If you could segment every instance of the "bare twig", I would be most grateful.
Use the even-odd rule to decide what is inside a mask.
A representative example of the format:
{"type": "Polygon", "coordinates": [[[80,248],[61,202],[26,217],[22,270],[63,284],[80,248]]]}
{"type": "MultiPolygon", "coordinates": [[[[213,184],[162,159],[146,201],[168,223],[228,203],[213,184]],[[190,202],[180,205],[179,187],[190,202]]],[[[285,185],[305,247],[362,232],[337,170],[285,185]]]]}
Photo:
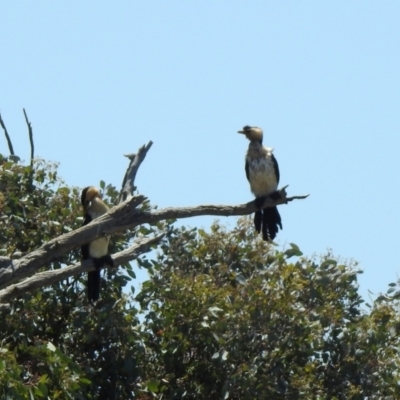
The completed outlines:
{"type": "Polygon", "coordinates": [[[145,158],[148,151],[151,147],[153,143],[151,140],[147,145],[143,145],[138,151],[136,155],[135,153],[124,155],[130,159],[130,163],[128,167],[123,180],[122,187],[120,195],[119,202],[120,203],[126,200],[131,196],[133,196],[134,191],[136,188],[134,185],[136,174],[141,164],[145,158]]]}
{"type": "Polygon", "coordinates": [[[29,138],[30,142],[31,152],[31,158],[30,156],[31,162],[31,166],[33,165],[34,153],[34,148],[33,135],[32,128],[31,124],[28,119],[27,114],[24,108],[23,107],[23,111],[25,118],[26,123],[28,127],[29,138]]]}
{"type": "Polygon", "coordinates": [[[29,190],[32,191],[33,189],[33,182],[34,172],[33,168],[34,156],[34,148],[33,135],[31,123],[30,123],[26,112],[24,108],[23,107],[23,111],[25,118],[26,123],[28,127],[28,131],[30,143],[31,151],[30,163],[31,171],[30,169],[29,184],[29,190]]]}
{"type": "MultiPolygon", "coordinates": [[[[89,224],[51,240],[36,250],[17,260],[12,260],[12,266],[0,270],[0,288],[30,276],[43,266],[48,264],[67,252],[80,246],[84,243],[88,243],[101,236],[106,236],[147,223],[152,223],[164,220],[186,218],[203,215],[224,216],[238,216],[251,214],[257,210],[254,201],[239,205],[202,205],[195,207],[178,207],[142,212],[136,208],[147,198],[141,195],[136,195],[112,209],[106,214],[94,220],[89,224]]],[[[305,199],[309,195],[301,196],[287,197],[285,188],[277,192],[280,198],[274,199],[267,197],[262,208],[283,204],[298,199],[305,199]]]]}
{"type": "Polygon", "coordinates": [[[1,116],[1,113],[0,115],[0,124],[4,131],[8,145],[10,153],[11,156],[15,156],[14,150],[13,147],[10,136],[9,135],[7,129],[1,116]]]}
{"type": "MultiPolygon", "coordinates": [[[[0,291],[0,302],[9,301],[23,293],[45,286],[52,284],[59,281],[78,274],[95,270],[92,258],[60,269],[41,272],[34,275],[33,276],[15,284],[11,285],[0,291]]],[[[140,240],[129,248],[113,255],[114,266],[117,266],[133,260],[142,254],[150,251],[152,245],[159,243],[164,236],[164,234],[160,234],[154,237],[140,240]]],[[[2,305],[0,303],[0,310],[2,305]]]]}

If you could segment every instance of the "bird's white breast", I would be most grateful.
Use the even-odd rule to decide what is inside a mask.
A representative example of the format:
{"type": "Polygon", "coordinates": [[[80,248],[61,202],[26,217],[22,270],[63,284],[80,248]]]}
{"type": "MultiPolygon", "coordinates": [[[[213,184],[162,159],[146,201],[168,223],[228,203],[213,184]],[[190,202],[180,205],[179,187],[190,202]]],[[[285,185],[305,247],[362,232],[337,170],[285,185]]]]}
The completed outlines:
{"type": "Polygon", "coordinates": [[[99,258],[108,254],[108,249],[109,237],[103,237],[98,239],[97,239],[90,243],[89,246],[89,253],[90,257],[97,258],[99,258]]]}
{"type": "Polygon", "coordinates": [[[256,197],[260,197],[269,195],[277,190],[277,186],[278,184],[274,167],[274,164],[272,160],[272,150],[261,146],[257,151],[249,148],[246,160],[249,166],[249,181],[251,190],[256,197]]]}
{"type": "MultiPolygon", "coordinates": [[[[108,247],[110,236],[104,236],[95,240],[89,244],[89,251],[90,257],[99,258],[108,254],[108,247]]],[[[94,198],[91,203],[90,211],[89,212],[92,219],[93,220],[103,215],[108,211],[108,207],[98,198],[94,198]]]]}

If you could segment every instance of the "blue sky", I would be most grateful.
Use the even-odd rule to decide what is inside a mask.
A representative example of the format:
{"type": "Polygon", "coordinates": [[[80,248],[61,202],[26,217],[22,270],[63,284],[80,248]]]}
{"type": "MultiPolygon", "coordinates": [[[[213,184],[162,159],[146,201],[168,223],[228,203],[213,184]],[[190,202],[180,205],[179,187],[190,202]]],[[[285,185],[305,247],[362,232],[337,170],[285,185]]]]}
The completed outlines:
{"type": "MultiPolygon", "coordinates": [[[[12,138],[16,152],[22,158],[29,159],[29,143],[22,111],[25,106],[34,130],[36,154],[43,158],[60,162],[60,172],[68,184],[84,187],[102,180],[120,186],[128,162],[121,154],[135,152],[139,146],[153,139],[154,144],[139,172],[136,182],[140,191],[160,207],[210,203],[237,204],[252,199],[244,171],[244,158],[248,142],[235,131],[247,124],[264,128],[265,144],[274,148],[281,170],[281,185],[289,184],[289,195],[311,193],[309,199],[280,207],[284,228],[276,240],[282,247],[293,241],[308,255],[324,253],[330,247],[337,256],[357,260],[364,273],[360,278],[361,293],[386,291],[387,284],[398,279],[399,206],[400,190],[398,183],[400,131],[400,1],[259,1],[143,2],[135,1],[99,2],[83,1],[2,2],[0,85],[0,109],[12,138]]],[[[183,221],[189,225],[208,227],[214,218],[208,217],[183,221]]],[[[0,140],[0,152],[7,153],[5,138],[0,140]]],[[[221,219],[232,225],[235,219],[221,219]]]]}

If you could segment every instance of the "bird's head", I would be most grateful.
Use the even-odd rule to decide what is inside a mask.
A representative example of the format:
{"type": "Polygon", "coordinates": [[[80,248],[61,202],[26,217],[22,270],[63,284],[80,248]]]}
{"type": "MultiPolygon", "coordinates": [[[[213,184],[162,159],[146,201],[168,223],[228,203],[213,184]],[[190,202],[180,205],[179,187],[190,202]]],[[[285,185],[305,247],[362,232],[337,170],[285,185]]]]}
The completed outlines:
{"type": "Polygon", "coordinates": [[[88,187],[87,187],[82,190],[81,199],[81,203],[83,207],[85,212],[95,197],[102,199],[99,191],[96,187],[90,186],[88,187]]]}
{"type": "Polygon", "coordinates": [[[263,138],[263,132],[261,128],[257,127],[252,127],[247,125],[243,127],[243,129],[238,131],[238,133],[243,134],[251,141],[255,141],[260,143],[261,145],[263,138]]]}

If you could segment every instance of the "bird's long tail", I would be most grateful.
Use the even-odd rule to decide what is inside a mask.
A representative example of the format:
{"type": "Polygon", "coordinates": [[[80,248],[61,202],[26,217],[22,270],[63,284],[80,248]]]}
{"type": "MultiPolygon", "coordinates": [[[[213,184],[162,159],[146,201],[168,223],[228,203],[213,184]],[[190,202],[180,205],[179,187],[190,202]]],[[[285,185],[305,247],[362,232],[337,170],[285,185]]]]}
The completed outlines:
{"type": "Polygon", "coordinates": [[[274,239],[279,229],[278,228],[282,229],[281,217],[276,206],[274,207],[269,207],[264,209],[256,212],[262,212],[262,230],[263,240],[267,241],[274,239]]]}
{"type": "Polygon", "coordinates": [[[88,272],[88,280],[87,284],[88,292],[88,300],[91,301],[96,301],[99,299],[100,289],[101,273],[100,269],[96,269],[98,270],[88,272]]]}
{"type": "Polygon", "coordinates": [[[98,301],[100,293],[101,277],[101,269],[106,265],[111,266],[109,267],[114,267],[114,262],[112,256],[108,254],[98,258],[93,258],[93,262],[96,270],[88,273],[88,301],[98,301]]]}
{"type": "Polygon", "coordinates": [[[262,210],[259,210],[255,212],[254,217],[254,225],[257,232],[258,233],[262,232],[261,231],[262,221],[262,210]]]}

